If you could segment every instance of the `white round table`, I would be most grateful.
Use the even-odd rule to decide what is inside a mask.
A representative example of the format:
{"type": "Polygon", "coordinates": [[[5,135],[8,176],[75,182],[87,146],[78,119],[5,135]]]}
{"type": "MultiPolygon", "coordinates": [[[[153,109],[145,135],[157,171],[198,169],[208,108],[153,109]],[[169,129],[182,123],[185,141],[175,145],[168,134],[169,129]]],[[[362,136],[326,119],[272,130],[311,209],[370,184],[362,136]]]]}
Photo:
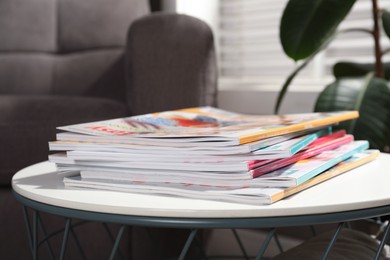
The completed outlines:
{"type": "Polygon", "coordinates": [[[378,158],[371,162],[271,205],[259,206],[191,199],[136,194],[110,191],[82,189],[70,189],[64,187],[62,180],[66,173],[56,172],[55,165],[48,162],[43,162],[23,169],[14,175],[12,182],[15,198],[25,206],[37,210],[72,218],[131,225],[185,228],[191,228],[195,230],[199,228],[253,228],[274,227],[342,222],[373,217],[390,214],[390,154],[381,154],[378,158]]]}

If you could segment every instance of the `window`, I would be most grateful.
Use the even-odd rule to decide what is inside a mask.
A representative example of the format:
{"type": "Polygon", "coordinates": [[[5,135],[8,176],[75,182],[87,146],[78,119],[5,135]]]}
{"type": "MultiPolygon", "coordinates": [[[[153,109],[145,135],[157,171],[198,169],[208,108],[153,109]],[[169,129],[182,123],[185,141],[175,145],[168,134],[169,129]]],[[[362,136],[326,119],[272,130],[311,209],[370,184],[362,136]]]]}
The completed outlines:
{"type": "MultiPolygon", "coordinates": [[[[272,114],[278,92],[287,77],[297,65],[283,53],[279,38],[279,23],[287,0],[176,0],[176,10],[180,13],[184,13],[195,16],[206,21],[212,27],[216,40],[220,71],[219,84],[219,107],[226,109],[243,113],[266,114],[272,114]]],[[[315,59],[295,78],[281,107],[280,113],[296,113],[311,112],[318,94],[324,86],[333,81],[332,68],[335,63],[342,60],[357,62],[374,62],[372,37],[364,33],[355,32],[338,36],[325,51],[317,55],[315,59]]],[[[371,29],[373,25],[372,21],[371,0],[358,0],[346,20],[340,25],[341,29],[361,27],[360,28],[371,29]]],[[[381,8],[390,8],[390,0],[378,0],[381,8]]],[[[385,35],[382,40],[383,49],[389,48],[390,42],[385,35]]]]}
{"type": "MultiPolygon", "coordinates": [[[[235,88],[238,84],[241,88],[262,90],[279,89],[287,77],[297,65],[284,54],[279,39],[279,25],[282,13],[288,0],[219,0],[219,60],[221,88],[235,88]]],[[[320,91],[322,87],[333,80],[332,73],[332,67],[338,61],[344,60],[356,62],[374,62],[373,47],[373,40],[371,36],[361,32],[349,32],[339,36],[303,70],[293,82],[291,90],[315,90],[320,91]]],[[[358,27],[368,29],[373,28],[371,5],[371,0],[358,0],[345,21],[340,25],[340,29],[354,28],[358,27]]],[[[382,47],[389,47],[389,39],[382,37],[382,47]]],[[[390,0],[380,1],[381,6],[390,6],[390,0]]]]}

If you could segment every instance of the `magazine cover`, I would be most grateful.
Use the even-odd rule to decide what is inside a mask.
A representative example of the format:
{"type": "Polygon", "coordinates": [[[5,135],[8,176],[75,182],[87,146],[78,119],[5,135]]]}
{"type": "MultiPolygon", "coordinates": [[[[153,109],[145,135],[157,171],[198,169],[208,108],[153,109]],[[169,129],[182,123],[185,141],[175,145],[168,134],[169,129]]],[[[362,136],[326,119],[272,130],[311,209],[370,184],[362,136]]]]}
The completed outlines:
{"type": "Polygon", "coordinates": [[[191,138],[194,142],[198,137],[202,141],[213,141],[217,142],[230,141],[236,144],[243,144],[274,136],[283,135],[289,133],[336,124],[342,121],[353,119],[359,116],[357,111],[345,111],[321,113],[292,114],[286,115],[248,115],[235,113],[211,107],[197,107],[192,108],[161,112],[137,116],[102,121],[80,124],[58,127],[59,130],[82,134],[100,136],[111,136],[147,138],[154,138],[157,143],[158,139],[175,138],[191,138]]]}

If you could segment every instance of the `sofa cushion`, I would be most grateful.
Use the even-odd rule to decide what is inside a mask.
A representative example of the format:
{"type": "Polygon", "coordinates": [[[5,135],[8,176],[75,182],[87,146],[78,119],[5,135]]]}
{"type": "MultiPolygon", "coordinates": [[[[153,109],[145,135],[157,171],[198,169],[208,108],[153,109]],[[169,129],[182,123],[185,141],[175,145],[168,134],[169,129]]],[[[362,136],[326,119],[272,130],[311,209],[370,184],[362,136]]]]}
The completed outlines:
{"type": "Polygon", "coordinates": [[[36,53],[14,53],[10,52],[8,53],[1,53],[0,58],[0,94],[45,94],[50,94],[52,86],[54,71],[54,64],[55,60],[52,55],[36,53]]]}
{"type": "Polygon", "coordinates": [[[38,51],[47,52],[54,52],[57,48],[57,32],[56,1],[50,0],[36,0],[32,1],[18,0],[2,0],[0,3],[0,51],[5,52],[15,51],[34,52],[38,51]]]}
{"type": "Polygon", "coordinates": [[[92,96],[99,97],[110,98],[125,102],[126,97],[125,74],[125,65],[123,49],[105,49],[64,55],[53,57],[55,60],[51,88],[51,93],[57,95],[92,96]]]}
{"type": "Polygon", "coordinates": [[[111,49],[97,50],[60,55],[40,53],[4,53],[0,55],[0,94],[23,95],[46,95],[50,94],[59,95],[92,96],[116,99],[124,102],[126,93],[125,81],[124,58],[123,49],[111,49]]]}
{"type": "Polygon", "coordinates": [[[48,153],[48,141],[55,140],[56,127],[64,125],[120,117],[127,116],[127,109],[124,103],[102,98],[78,97],[56,96],[20,96],[4,95],[0,97],[0,125],[0,185],[10,185],[11,179],[14,173],[18,170],[24,167],[47,159],[48,153]]]}
{"type": "Polygon", "coordinates": [[[0,3],[0,51],[14,51],[56,53],[61,53],[73,51],[79,51],[99,48],[118,47],[123,47],[125,44],[126,34],[128,27],[133,20],[149,13],[148,1],[144,0],[118,0],[114,1],[108,0],[81,1],[77,0],[36,0],[32,1],[20,0],[2,0],[0,3]]]}
{"type": "MultiPolygon", "coordinates": [[[[348,229],[343,229],[339,235],[331,251],[327,258],[329,260],[359,260],[374,259],[379,246],[378,242],[367,234],[356,230],[348,229]]],[[[314,237],[291,249],[271,259],[274,260],[293,260],[312,259],[310,260],[322,259],[325,251],[335,231],[329,231],[331,232],[326,232],[314,237]]],[[[381,260],[386,256],[382,253],[381,260]]]]}
{"type": "Polygon", "coordinates": [[[58,34],[59,52],[64,53],[90,49],[116,47],[124,47],[126,40],[126,35],[128,27],[132,21],[140,17],[149,13],[148,1],[142,0],[118,0],[114,1],[110,0],[97,0],[91,1],[69,0],[57,0],[58,4],[58,34]]]}

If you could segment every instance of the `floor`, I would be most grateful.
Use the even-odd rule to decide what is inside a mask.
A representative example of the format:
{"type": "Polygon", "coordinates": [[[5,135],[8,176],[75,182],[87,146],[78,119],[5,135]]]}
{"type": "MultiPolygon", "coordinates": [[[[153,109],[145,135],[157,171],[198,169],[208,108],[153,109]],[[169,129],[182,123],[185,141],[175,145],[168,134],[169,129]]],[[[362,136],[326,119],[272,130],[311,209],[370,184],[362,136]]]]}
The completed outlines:
{"type": "MultiPolygon", "coordinates": [[[[218,230],[212,230],[209,235],[209,239],[206,245],[206,255],[212,259],[227,259],[231,260],[254,259],[260,247],[262,242],[266,239],[267,233],[261,230],[252,230],[254,229],[246,230],[242,229],[236,230],[248,257],[246,259],[245,254],[242,250],[231,229],[220,229],[218,230]]],[[[277,237],[281,245],[283,250],[286,250],[297,245],[302,242],[301,240],[287,236],[278,234],[277,237]]],[[[272,239],[264,255],[264,259],[274,256],[280,253],[279,247],[275,239],[272,239]]]]}
{"type": "MultiPolygon", "coordinates": [[[[243,249],[241,248],[239,243],[235,237],[233,230],[229,229],[218,229],[210,231],[207,237],[208,239],[205,246],[205,253],[209,259],[244,260],[254,259],[258,252],[262,243],[267,238],[267,233],[265,230],[245,229],[237,229],[236,231],[241,241],[243,249]]],[[[319,234],[323,232],[335,229],[337,225],[335,224],[325,224],[323,225],[300,227],[284,228],[276,231],[277,236],[272,239],[264,255],[263,260],[269,259],[281,252],[281,250],[285,251],[301,243],[315,234],[319,234]]],[[[377,235],[378,239],[382,238],[383,227],[387,225],[388,221],[383,221],[379,219],[365,220],[352,222],[347,225],[350,227],[369,234],[377,235]]],[[[385,247],[386,259],[390,259],[390,248],[387,244],[385,247]]]]}

